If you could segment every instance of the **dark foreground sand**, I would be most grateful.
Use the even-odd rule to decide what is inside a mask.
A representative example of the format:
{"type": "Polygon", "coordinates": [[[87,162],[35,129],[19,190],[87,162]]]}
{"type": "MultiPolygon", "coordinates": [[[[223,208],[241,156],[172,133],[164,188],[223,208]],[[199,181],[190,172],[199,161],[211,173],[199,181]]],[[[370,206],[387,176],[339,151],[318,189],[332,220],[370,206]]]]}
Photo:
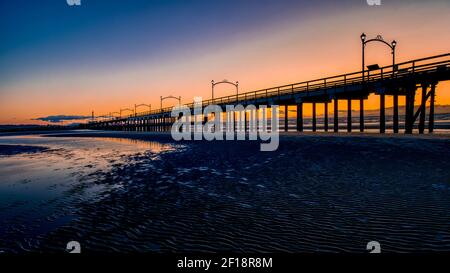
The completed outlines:
{"type": "MultiPolygon", "coordinates": [[[[184,142],[185,148],[155,155],[148,151],[131,157],[127,164],[114,166],[111,172],[98,171],[92,174],[97,185],[120,185],[94,201],[77,203],[74,220],[39,238],[39,244],[32,248],[38,251],[59,251],[64,248],[66,242],[75,238],[82,242],[84,251],[163,252],[218,252],[222,251],[245,252],[311,252],[315,251],[334,252],[366,252],[366,243],[373,240],[379,241],[384,252],[450,251],[450,141],[449,137],[333,136],[316,135],[284,135],[276,152],[259,152],[259,143],[246,141],[184,142]]],[[[82,132],[70,134],[79,137],[122,137],[167,142],[172,142],[169,134],[113,132],[82,132]]]]}

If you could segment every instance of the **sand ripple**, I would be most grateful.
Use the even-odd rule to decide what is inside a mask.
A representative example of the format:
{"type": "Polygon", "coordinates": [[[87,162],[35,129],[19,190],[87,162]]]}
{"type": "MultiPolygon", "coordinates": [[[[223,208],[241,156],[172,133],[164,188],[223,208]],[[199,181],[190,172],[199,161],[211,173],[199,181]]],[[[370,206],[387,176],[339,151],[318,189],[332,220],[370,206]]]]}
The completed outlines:
{"type": "Polygon", "coordinates": [[[117,164],[108,172],[95,172],[85,186],[89,188],[95,185],[107,188],[95,199],[73,201],[70,206],[75,208],[73,219],[54,230],[41,236],[33,243],[20,245],[20,250],[49,251],[60,252],[69,240],[78,240],[85,251],[98,252],[190,252],[194,251],[209,252],[227,251],[240,252],[365,252],[366,243],[374,239],[381,243],[384,252],[450,251],[450,162],[446,159],[450,150],[450,141],[444,140],[353,138],[306,137],[283,140],[278,151],[271,153],[260,153],[258,144],[245,142],[197,143],[189,144],[187,148],[156,155],[143,153],[131,158],[123,164],[117,164]]]}

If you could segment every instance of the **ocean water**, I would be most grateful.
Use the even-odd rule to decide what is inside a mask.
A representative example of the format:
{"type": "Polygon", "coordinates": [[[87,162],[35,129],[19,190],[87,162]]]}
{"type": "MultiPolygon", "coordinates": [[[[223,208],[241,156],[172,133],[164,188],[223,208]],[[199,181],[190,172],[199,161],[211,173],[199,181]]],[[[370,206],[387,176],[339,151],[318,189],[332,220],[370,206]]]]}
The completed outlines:
{"type": "Polygon", "coordinates": [[[84,252],[218,252],[222,251],[243,252],[365,252],[368,241],[379,241],[383,252],[450,251],[450,163],[448,159],[450,139],[336,137],[316,136],[282,137],[279,149],[275,152],[260,152],[258,143],[249,141],[195,142],[175,143],[143,133],[147,140],[104,137],[109,135],[92,133],[89,137],[46,137],[34,136],[0,137],[0,252],[64,252],[68,241],[79,241],[84,252]]]}

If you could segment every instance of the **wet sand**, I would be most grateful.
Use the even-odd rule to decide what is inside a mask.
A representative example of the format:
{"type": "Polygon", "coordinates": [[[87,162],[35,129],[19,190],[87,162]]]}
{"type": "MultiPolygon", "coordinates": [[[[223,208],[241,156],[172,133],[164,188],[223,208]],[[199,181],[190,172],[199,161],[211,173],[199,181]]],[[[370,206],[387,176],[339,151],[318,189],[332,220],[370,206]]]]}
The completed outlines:
{"type": "Polygon", "coordinates": [[[0,145],[0,156],[9,156],[17,154],[30,153],[44,152],[46,149],[45,147],[34,146],[16,145],[0,145]]]}
{"type": "MultiPolygon", "coordinates": [[[[183,148],[156,154],[150,151],[129,155],[127,159],[104,170],[97,170],[87,175],[91,178],[82,187],[100,186],[109,188],[94,199],[78,199],[69,204],[74,210],[62,210],[58,218],[70,214],[71,220],[44,234],[39,235],[28,246],[24,241],[18,250],[60,252],[71,239],[81,243],[85,252],[285,252],[366,252],[366,243],[375,240],[380,242],[383,252],[407,252],[450,251],[450,164],[448,157],[450,150],[450,139],[445,136],[418,136],[333,135],[326,134],[318,135],[288,133],[282,136],[279,149],[274,152],[259,152],[259,143],[246,141],[184,142],[183,148]]],[[[110,137],[140,139],[168,143],[172,142],[170,135],[164,133],[84,132],[63,135],[74,137],[110,137]]],[[[74,187],[71,192],[76,195],[80,188],[74,187]]]]}

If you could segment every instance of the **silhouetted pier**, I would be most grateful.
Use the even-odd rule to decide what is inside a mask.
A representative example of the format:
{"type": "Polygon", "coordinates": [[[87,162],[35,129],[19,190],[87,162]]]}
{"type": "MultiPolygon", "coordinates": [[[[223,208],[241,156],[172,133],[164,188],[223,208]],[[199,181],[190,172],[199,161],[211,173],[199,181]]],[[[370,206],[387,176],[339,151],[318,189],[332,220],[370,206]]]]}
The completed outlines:
{"type": "MultiPolygon", "coordinates": [[[[405,99],[404,133],[411,134],[417,121],[419,133],[424,133],[426,122],[426,104],[429,103],[428,124],[428,131],[433,133],[434,123],[434,110],[436,87],[439,82],[450,80],[450,53],[440,55],[414,60],[383,67],[376,67],[371,69],[308,81],[279,86],[228,96],[221,97],[203,101],[203,107],[212,104],[220,105],[224,110],[226,105],[254,105],[258,107],[262,105],[279,105],[285,113],[282,129],[288,131],[288,106],[296,106],[296,129],[300,132],[304,130],[303,104],[312,104],[312,131],[316,132],[318,127],[316,109],[318,104],[324,104],[324,112],[323,123],[319,126],[325,131],[339,132],[339,100],[347,101],[347,110],[346,128],[348,132],[352,132],[352,103],[359,103],[359,132],[365,132],[364,102],[371,93],[379,96],[379,133],[385,133],[386,127],[385,101],[387,96],[393,96],[393,133],[399,133],[399,97],[404,95],[405,99]],[[329,125],[329,107],[333,107],[333,122],[329,125]],[[421,104],[415,112],[414,105],[417,96],[421,104]]],[[[171,115],[172,107],[168,107],[134,114],[124,117],[116,117],[88,123],[86,128],[108,130],[145,131],[169,131],[175,119],[171,115]]],[[[191,103],[186,105],[192,110],[195,104],[191,103]]]]}

